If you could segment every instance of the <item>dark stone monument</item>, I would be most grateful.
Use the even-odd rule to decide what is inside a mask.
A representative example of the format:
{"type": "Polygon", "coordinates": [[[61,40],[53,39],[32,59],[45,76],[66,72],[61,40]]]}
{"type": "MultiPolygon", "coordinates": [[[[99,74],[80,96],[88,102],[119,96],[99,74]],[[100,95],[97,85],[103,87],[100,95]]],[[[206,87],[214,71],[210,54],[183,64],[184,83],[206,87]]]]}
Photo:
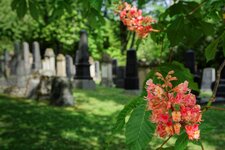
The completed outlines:
{"type": "Polygon", "coordinates": [[[127,51],[126,66],[125,81],[124,88],[127,90],[138,90],[139,88],[138,70],[137,58],[136,51],[135,49],[131,49],[127,51]]]}
{"type": "MultiPolygon", "coordinates": [[[[194,81],[198,84],[198,88],[200,89],[201,81],[201,76],[198,74],[197,73],[195,61],[195,54],[193,50],[189,50],[185,53],[184,58],[184,66],[189,69],[191,73],[192,73],[194,77],[194,81]]],[[[193,91],[191,92],[197,96],[199,96],[200,92],[198,91],[191,90],[193,91]]]]}
{"type": "Polygon", "coordinates": [[[196,72],[195,65],[195,54],[193,50],[188,50],[185,54],[184,59],[184,63],[185,67],[189,68],[190,72],[193,74],[197,73],[196,72]]]}
{"type": "Polygon", "coordinates": [[[90,75],[90,66],[89,61],[88,44],[88,39],[87,32],[83,30],[80,33],[79,49],[77,50],[76,54],[75,63],[76,69],[76,73],[74,79],[74,87],[82,89],[95,89],[95,84],[91,76],[90,75]]]}
{"type": "Polygon", "coordinates": [[[117,68],[118,64],[117,59],[113,59],[112,62],[112,70],[113,78],[116,78],[117,74],[117,68]]]}
{"type": "Polygon", "coordinates": [[[116,86],[116,88],[124,88],[125,73],[125,67],[123,66],[118,66],[117,69],[117,75],[115,79],[113,80],[116,86]]]}

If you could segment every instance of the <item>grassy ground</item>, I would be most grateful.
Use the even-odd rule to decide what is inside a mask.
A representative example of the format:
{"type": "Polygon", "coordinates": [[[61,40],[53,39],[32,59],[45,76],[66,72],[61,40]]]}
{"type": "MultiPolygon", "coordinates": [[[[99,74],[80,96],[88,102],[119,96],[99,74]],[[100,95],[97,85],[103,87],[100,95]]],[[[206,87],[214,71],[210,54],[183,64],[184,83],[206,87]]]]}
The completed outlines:
{"type": "MultiPolygon", "coordinates": [[[[91,149],[106,149],[108,145],[109,149],[126,149],[124,137],[123,135],[117,135],[113,137],[111,142],[107,145],[107,140],[111,133],[112,126],[115,121],[116,116],[126,103],[136,97],[125,94],[123,90],[98,87],[96,91],[89,91],[75,90],[74,94],[76,98],[76,106],[74,107],[62,108],[50,106],[42,102],[38,102],[31,100],[18,99],[0,96],[0,150],[5,149],[13,150],[48,149],[55,149],[59,150],[64,149],[80,149],[84,150],[91,149]]],[[[225,149],[225,112],[215,111],[217,110],[210,110],[204,116],[204,123],[213,129],[206,135],[202,135],[203,142],[205,149],[212,150],[216,150],[225,149]]],[[[157,147],[160,140],[156,140],[156,137],[151,143],[152,147],[157,147]]],[[[198,149],[200,148],[190,145],[190,149],[198,149]]],[[[225,108],[225,104],[220,106],[225,108]]],[[[169,144],[173,144],[173,140],[169,144]]]]}

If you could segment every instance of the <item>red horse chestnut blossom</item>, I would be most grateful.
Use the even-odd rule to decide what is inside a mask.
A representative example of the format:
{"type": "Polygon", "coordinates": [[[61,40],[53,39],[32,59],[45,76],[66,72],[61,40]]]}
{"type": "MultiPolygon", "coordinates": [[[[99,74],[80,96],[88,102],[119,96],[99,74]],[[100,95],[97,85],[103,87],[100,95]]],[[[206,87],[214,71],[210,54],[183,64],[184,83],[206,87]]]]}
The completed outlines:
{"type": "Polygon", "coordinates": [[[185,130],[190,140],[199,139],[200,137],[200,131],[198,127],[201,121],[202,115],[201,110],[199,105],[196,105],[196,99],[195,95],[191,94],[191,90],[188,87],[188,82],[186,81],[180,84],[175,87],[174,88],[171,82],[178,79],[172,75],[175,71],[170,71],[165,78],[160,73],[156,73],[157,78],[163,81],[163,84],[154,84],[151,78],[146,83],[146,88],[147,94],[146,99],[148,102],[148,110],[151,110],[152,112],[150,119],[153,123],[156,123],[156,132],[160,137],[164,137],[171,136],[175,134],[179,135],[182,129],[185,130]]]}
{"type": "Polygon", "coordinates": [[[152,28],[151,24],[155,22],[152,18],[148,16],[146,17],[142,16],[142,10],[140,10],[133,6],[133,7],[129,4],[125,2],[118,6],[118,11],[120,15],[120,19],[123,23],[126,27],[127,26],[130,31],[135,31],[140,38],[145,38],[148,34],[150,32],[157,32],[159,31],[152,28]]]}

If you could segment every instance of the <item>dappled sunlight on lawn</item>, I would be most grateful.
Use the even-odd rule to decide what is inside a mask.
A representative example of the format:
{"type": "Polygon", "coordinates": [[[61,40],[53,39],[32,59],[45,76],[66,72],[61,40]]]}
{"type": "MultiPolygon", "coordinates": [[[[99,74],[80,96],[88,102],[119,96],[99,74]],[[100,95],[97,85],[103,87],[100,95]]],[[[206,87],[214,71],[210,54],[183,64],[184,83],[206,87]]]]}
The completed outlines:
{"type": "MultiPolygon", "coordinates": [[[[111,130],[115,121],[116,116],[126,103],[132,100],[136,96],[126,95],[122,89],[106,88],[99,87],[95,90],[75,90],[74,94],[76,102],[76,106],[72,107],[56,107],[50,106],[46,103],[30,100],[11,98],[4,96],[0,96],[0,149],[8,149],[12,150],[19,149],[23,150],[30,149],[79,149],[83,150],[90,149],[104,149],[108,148],[113,150],[116,148],[121,150],[126,148],[124,135],[123,133],[112,136],[111,130]]],[[[225,148],[225,128],[224,124],[225,118],[225,112],[213,110],[209,110],[203,117],[204,122],[201,125],[205,124],[209,130],[201,135],[205,149],[206,150],[219,150],[225,148]]],[[[149,146],[154,149],[158,147],[163,140],[154,136],[152,141],[149,146]]],[[[189,150],[197,150],[201,147],[192,144],[188,144],[189,150]]],[[[175,139],[173,139],[166,145],[169,146],[174,145],[175,139]]],[[[225,105],[221,104],[217,106],[225,107],[225,105]]]]}

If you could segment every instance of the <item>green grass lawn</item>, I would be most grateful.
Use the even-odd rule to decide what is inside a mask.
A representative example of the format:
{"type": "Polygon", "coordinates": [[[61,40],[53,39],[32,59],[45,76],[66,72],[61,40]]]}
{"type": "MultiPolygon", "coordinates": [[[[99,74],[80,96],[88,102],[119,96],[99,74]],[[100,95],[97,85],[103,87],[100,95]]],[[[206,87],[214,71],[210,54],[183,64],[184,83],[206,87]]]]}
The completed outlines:
{"type": "MultiPolygon", "coordinates": [[[[91,149],[105,149],[107,148],[115,150],[126,149],[123,133],[114,136],[110,142],[107,141],[111,135],[111,130],[118,112],[122,109],[124,105],[136,96],[125,94],[123,90],[119,89],[98,87],[95,91],[74,90],[74,94],[76,101],[76,107],[58,107],[50,106],[43,102],[37,102],[33,100],[28,100],[11,98],[4,96],[0,96],[0,150],[8,149],[11,150],[49,149],[54,149],[58,150],[65,149],[80,149],[84,150],[91,149]]],[[[211,110],[204,115],[204,123],[208,126],[212,128],[206,135],[202,134],[203,143],[206,150],[216,150],[225,149],[225,112],[221,111],[211,110]]],[[[160,140],[156,138],[149,144],[156,148],[159,144],[160,140]]],[[[191,149],[200,149],[200,147],[189,145],[191,149]]],[[[173,144],[173,139],[168,145],[173,144]]],[[[225,108],[225,105],[219,105],[224,108],[225,108]]]]}

